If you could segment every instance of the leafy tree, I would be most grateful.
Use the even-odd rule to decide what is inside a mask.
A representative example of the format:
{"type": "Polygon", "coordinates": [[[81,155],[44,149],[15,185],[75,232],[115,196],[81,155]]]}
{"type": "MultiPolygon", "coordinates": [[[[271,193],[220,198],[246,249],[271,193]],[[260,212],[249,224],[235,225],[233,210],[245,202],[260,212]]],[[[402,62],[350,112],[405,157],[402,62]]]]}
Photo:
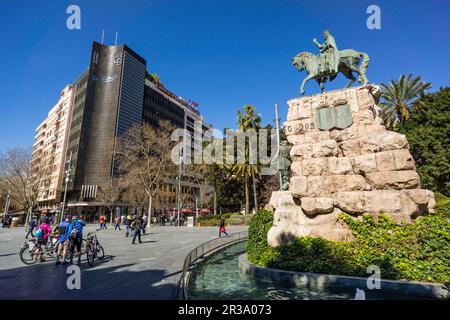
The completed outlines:
{"type": "Polygon", "coordinates": [[[409,118],[412,110],[417,109],[423,109],[424,105],[422,100],[418,99],[424,95],[424,91],[431,88],[431,84],[427,82],[424,82],[420,76],[413,77],[412,73],[409,76],[401,75],[399,80],[391,80],[391,84],[381,84],[381,97],[382,101],[380,105],[382,109],[382,116],[388,128],[393,129],[397,124],[401,124],[409,118]]]}
{"type": "Polygon", "coordinates": [[[409,142],[411,152],[417,165],[417,170],[421,178],[422,186],[429,189],[440,192],[448,196],[450,195],[450,125],[449,121],[450,117],[450,87],[445,88],[441,88],[438,92],[426,94],[420,99],[419,103],[427,107],[411,114],[408,120],[398,126],[398,131],[406,135],[409,142]]]}

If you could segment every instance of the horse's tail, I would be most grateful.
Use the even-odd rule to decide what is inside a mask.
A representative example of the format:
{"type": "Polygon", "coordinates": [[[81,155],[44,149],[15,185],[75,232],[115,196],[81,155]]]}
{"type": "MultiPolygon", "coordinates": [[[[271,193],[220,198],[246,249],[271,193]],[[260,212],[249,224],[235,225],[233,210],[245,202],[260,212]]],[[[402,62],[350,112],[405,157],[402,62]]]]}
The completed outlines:
{"type": "Polygon", "coordinates": [[[364,52],[359,52],[359,54],[362,59],[359,69],[359,77],[358,77],[360,81],[361,82],[365,84],[366,84],[367,80],[366,76],[365,76],[370,60],[369,56],[364,52]]]}

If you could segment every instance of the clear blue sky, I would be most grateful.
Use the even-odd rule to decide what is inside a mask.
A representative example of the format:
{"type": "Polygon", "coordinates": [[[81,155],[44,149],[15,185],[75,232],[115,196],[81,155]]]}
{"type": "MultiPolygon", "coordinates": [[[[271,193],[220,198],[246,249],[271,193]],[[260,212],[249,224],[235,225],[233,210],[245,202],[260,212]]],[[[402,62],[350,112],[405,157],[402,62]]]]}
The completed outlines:
{"type": "MultiPolygon", "coordinates": [[[[435,90],[442,86],[449,86],[448,75],[450,68],[450,2],[446,0],[406,1],[345,0],[339,1],[270,0],[262,1],[205,0],[105,1],[101,0],[89,1],[0,1],[0,37],[1,41],[0,78],[0,150],[16,147],[28,147],[32,145],[35,128],[58,99],[59,92],[65,84],[73,82],[87,66],[93,39],[100,41],[102,29],[106,30],[105,44],[113,44],[115,31],[119,31],[119,43],[125,43],[147,59],[149,71],[158,73],[163,83],[179,96],[197,101],[207,121],[219,129],[235,126],[236,110],[249,102],[262,114],[264,123],[273,123],[273,104],[278,103],[284,121],[286,114],[286,101],[299,95],[299,85],[305,75],[292,68],[290,59],[301,51],[317,52],[311,38],[322,40],[321,30],[330,29],[340,49],[349,48],[367,52],[372,60],[367,73],[372,83],[386,82],[403,74],[416,73],[433,84],[435,90]],[[366,9],[371,3],[381,6],[381,30],[366,29],[366,9]],[[66,9],[72,3],[81,7],[81,30],[67,30],[66,25],[66,9]]],[[[313,81],[306,85],[307,94],[319,91],[313,81]]],[[[340,76],[328,89],[344,85],[344,78],[340,76]]]]}

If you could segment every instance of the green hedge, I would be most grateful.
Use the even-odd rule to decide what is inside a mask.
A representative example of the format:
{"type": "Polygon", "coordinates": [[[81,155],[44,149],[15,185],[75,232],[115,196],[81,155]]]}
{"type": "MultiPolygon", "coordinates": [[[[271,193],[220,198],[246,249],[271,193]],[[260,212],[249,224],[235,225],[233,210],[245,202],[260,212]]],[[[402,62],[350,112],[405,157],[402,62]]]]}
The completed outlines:
{"type": "Polygon", "coordinates": [[[272,225],[273,216],[271,212],[261,211],[255,215],[250,224],[247,248],[248,258],[250,262],[263,266],[294,271],[368,277],[367,266],[374,265],[380,267],[382,277],[386,279],[425,281],[443,283],[450,283],[450,223],[448,219],[439,214],[425,216],[417,219],[414,223],[398,225],[388,215],[380,214],[377,220],[368,215],[363,216],[362,221],[357,221],[345,214],[340,214],[340,219],[345,222],[353,233],[355,238],[352,242],[339,242],[326,240],[321,238],[305,237],[297,238],[286,245],[276,248],[272,248],[267,245],[267,232],[272,225]]]}
{"type": "Polygon", "coordinates": [[[445,195],[438,193],[435,194],[436,208],[436,214],[447,218],[450,218],[450,198],[445,196],[445,195]]]}
{"type": "MultiPolygon", "coordinates": [[[[235,225],[248,225],[253,215],[243,215],[239,213],[228,213],[223,215],[226,224],[235,225]]],[[[198,219],[198,223],[200,223],[200,226],[218,226],[220,221],[220,215],[210,215],[212,216],[201,217],[198,219]]]]}

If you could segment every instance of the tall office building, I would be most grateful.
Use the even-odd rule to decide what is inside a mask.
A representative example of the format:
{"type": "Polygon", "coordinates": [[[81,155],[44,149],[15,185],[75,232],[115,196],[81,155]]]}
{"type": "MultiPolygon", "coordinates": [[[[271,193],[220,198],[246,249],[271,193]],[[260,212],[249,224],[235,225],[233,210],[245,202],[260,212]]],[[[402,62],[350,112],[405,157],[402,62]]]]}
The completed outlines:
{"type": "Polygon", "coordinates": [[[125,45],[117,46],[107,46],[94,42],[92,49],[89,67],[76,82],[77,90],[69,143],[68,155],[72,154],[71,173],[69,187],[69,200],[95,200],[98,187],[109,182],[113,174],[114,160],[115,156],[114,149],[116,139],[135,123],[140,123],[142,119],[142,109],[144,93],[144,84],[146,72],[146,61],[125,45]]]}
{"type": "MultiPolygon", "coordinates": [[[[177,96],[147,73],[146,60],[125,45],[109,46],[94,42],[92,48],[89,65],[71,87],[71,105],[64,144],[65,156],[62,163],[66,162],[66,170],[70,167],[69,181],[67,185],[67,205],[78,212],[97,212],[102,205],[97,199],[99,188],[109,182],[117,174],[114,170],[116,157],[115,150],[115,142],[132,124],[145,122],[156,126],[159,120],[169,120],[177,127],[186,129],[193,134],[195,121],[199,121],[204,131],[210,128],[203,120],[195,105],[177,96]]],[[[182,182],[182,194],[184,191],[185,206],[194,207],[195,197],[207,198],[206,193],[212,194],[210,188],[205,189],[186,180],[182,182]]],[[[156,209],[171,209],[176,207],[175,200],[176,187],[174,181],[169,179],[163,188],[164,192],[155,202],[156,209]]],[[[54,175],[58,175],[57,193],[54,202],[62,201],[64,170],[60,170],[54,175]]],[[[37,129],[36,142],[41,145],[41,130],[47,130],[47,121],[37,129]]],[[[199,148],[195,144],[192,149],[199,148]]]]}

